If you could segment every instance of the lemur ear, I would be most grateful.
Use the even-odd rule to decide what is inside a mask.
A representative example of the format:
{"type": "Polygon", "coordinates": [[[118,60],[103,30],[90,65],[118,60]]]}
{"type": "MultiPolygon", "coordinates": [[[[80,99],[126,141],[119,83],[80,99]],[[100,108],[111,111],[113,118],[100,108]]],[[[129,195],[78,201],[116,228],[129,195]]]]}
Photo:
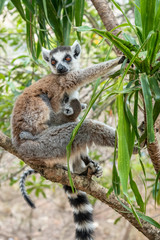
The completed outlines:
{"type": "Polygon", "coordinates": [[[77,58],[80,56],[81,51],[81,47],[77,40],[76,40],[71,47],[72,53],[73,51],[73,55],[76,59],[77,58]]]}
{"type": "Polygon", "coordinates": [[[48,50],[42,47],[42,55],[44,60],[48,63],[49,62],[49,58],[50,50],[48,50]]]}

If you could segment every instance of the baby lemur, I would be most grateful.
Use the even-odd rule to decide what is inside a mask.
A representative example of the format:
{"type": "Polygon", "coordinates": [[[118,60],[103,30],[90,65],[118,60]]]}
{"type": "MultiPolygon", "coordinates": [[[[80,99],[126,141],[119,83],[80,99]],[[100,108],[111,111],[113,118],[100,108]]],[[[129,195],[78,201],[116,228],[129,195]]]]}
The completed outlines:
{"type": "MultiPolygon", "coordinates": [[[[63,115],[62,104],[63,100],[66,95],[69,97],[69,102],[71,103],[73,99],[77,99],[78,89],[79,87],[91,82],[99,77],[104,75],[115,67],[123,62],[124,58],[120,57],[116,59],[98,64],[92,66],[84,69],[80,69],[78,64],[81,50],[79,43],[77,41],[71,46],[62,46],[52,50],[42,49],[43,57],[50,67],[52,72],[52,74],[41,79],[26,89],[18,98],[15,104],[12,115],[12,141],[14,146],[17,150],[24,160],[39,162],[43,167],[51,167],[57,164],[66,165],[66,147],[69,142],[73,130],[77,124],[77,120],[72,118],[71,116],[64,116],[68,119],[59,125],[59,116],[63,115]],[[26,132],[33,135],[35,139],[25,139],[22,134],[26,132]]],[[[73,172],[80,174],[86,171],[88,167],[88,162],[87,165],[82,157],[87,155],[86,150],[92,143],[103,146],[114,146],[115,140],[115,130],[112,128],[100,122],[87,119],[82,124],[76,136],[72,145],[70,161],[73,172]]],[[[70,203],[74,210],[74,218],[76,225],[76,240],[92,240],[94,228],[92,216],[92,208],[88,201],[85,193],[78,191],[76,195],[72,193],[70,187],[65,187],[70,203]]]]}

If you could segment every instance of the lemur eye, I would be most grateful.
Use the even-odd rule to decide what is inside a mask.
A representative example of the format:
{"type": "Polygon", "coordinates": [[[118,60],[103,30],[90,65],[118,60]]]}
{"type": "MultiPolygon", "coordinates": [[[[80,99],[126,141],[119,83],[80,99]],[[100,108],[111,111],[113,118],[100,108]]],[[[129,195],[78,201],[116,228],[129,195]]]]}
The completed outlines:
{"type": "Polygon", "coordinates": [[[51,62],[52,65],[56,65],[56,60],[52,59],[51,62]]]}
{"type": "Polygon", "coordinates": [[[66,56],[65,59],[68,63],[69,62],[71,61],[71,57],[70,56],[66,56]]]}

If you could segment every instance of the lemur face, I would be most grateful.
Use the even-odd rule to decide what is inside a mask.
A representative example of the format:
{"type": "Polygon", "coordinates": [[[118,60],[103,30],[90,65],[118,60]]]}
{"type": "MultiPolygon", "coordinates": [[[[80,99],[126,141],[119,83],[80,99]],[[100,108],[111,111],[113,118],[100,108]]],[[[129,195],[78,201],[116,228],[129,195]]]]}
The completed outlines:
{"type": "Polygon", "coordinates": [[[52,50],[48,50],[44,48],[42,48],[42,54],[44,59],[48,64],[50,66],[51,70],[54,74],[64,74],[70,71],[77,70],[79,67],[79,60],[81,49],[81,48],[78,42],[76,40],[72,46],[61,46],[56,48],[52,50]]]}

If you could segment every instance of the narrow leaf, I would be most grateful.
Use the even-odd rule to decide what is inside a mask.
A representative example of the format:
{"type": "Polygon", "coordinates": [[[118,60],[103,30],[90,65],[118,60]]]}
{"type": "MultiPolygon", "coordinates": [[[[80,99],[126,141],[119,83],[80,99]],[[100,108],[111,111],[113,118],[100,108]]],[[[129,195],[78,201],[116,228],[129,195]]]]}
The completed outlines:
{"type": "Polygon", "coordinates": [[[4,6],[5,0],[1,0],[0,3],[0,14],[1,14],[4,6]]]}
{"type": "Polygon", "coordinates": [[[72,0],[67,0],[65,3],[63,15],[63,31],[64,43],[65,45],[69,45],[70,35],[71,28],[72,18],[72,0]],[[68,8],[67,6],[68,4],[68,8]]]}
{"type": "Polygon", "coordinates": [[[156,177],[155,184],[155,204],[156,206],[157,193],[157,188],[159,183],[160,185],[159,181],[160,175],[160,170],[156,177]]]}
{"type": "MultiPolygon", "coordinates": [[[[145,221],[158,228],[159,230],[160,228],[160,224],[150,217],[149,216],[145,216],[143,213],[136,211],[138,212],[136,212],[139,217],[145,221]]],[[[132,209],[131,209],[127,206],[121,201],[119,200],[123,207],[129,211],[131,213],[133,213],[132,209]]]]}
{"type": "Polygon", "coordinates": [[[137,186],[136,182],[133,180],[131,170],[129,175],[130,177],[130,185],[133,192],[135,196],[137,203],[139,206],[141,211],[144,212],[145,210],[145,208],[143,200],[137,186]]]}
{"type": "Polygon", "coordinates": [[[160,101],[160,89],[157,78],[155,77],[157,76],[153,76],[148,79],[149,81],[149,83],[155,97],[155,101],[160,101]]]}
{"type": "MultiPolygon", "coordinates": [[[[121,94],[117,97],[118,117],[118,166],[119,174],[122,186],[123,192],[127,194],[127,189],[128,179],[130,168],[130,160],[128,148],[125,129],[124,126],[125,117],[124,114],[123,99],[123,95],[121,94]]],[[[123,86],[121,82],[120,90],[124,89],[123,88],[123,86]]],[[[121,81],[120,78],[119,80],[121,81]]]]}
{"type": "Polygon", "coordinates": [[[11,0],[11,1],[18,11],[23,19],[26,21],[26,19],[24,11],[20,0],[11,0]]]}
{"type": "MultiPolygon", "coordinates": [[[[84,0],[75,0],[75,20],[76,26],[81,26],[82,24],[83,17],[84,11],[84,0]]],[[[77,32],[77,35],[80,41],[81,41],[81,36],[79,32],[77,32]]]]}
{"type": "Polygon", "coordinates": [[[116,159],[117,143],[117,132],[115,135],[115,141],[114,156],[113,162],[112,177],[112,184],[115,195],[119,195],[120,193],[120,178],[119,178],[117,169],[116,164],[116,159]]]}
{"type": "Polygon", "coordinates": [[[28,9],[29,10],[32,12],[33,15],[35,12],[33,7],[31,3],[31,1],[27,0],[22,0],[24,4],[28,9]]]}
{"type": "Polygon", "coordinates": [[[142,74],[140,78],[142,89],[143,94],[144,98],[146,111],[147,123],[147,134],[148,142],[150,143],[154,142],[155,139],[154,135],[153,118],[152,100],[152,95],[150,89],[148,78],[146,74],[144,74],[146,73],[142,74]]]}

